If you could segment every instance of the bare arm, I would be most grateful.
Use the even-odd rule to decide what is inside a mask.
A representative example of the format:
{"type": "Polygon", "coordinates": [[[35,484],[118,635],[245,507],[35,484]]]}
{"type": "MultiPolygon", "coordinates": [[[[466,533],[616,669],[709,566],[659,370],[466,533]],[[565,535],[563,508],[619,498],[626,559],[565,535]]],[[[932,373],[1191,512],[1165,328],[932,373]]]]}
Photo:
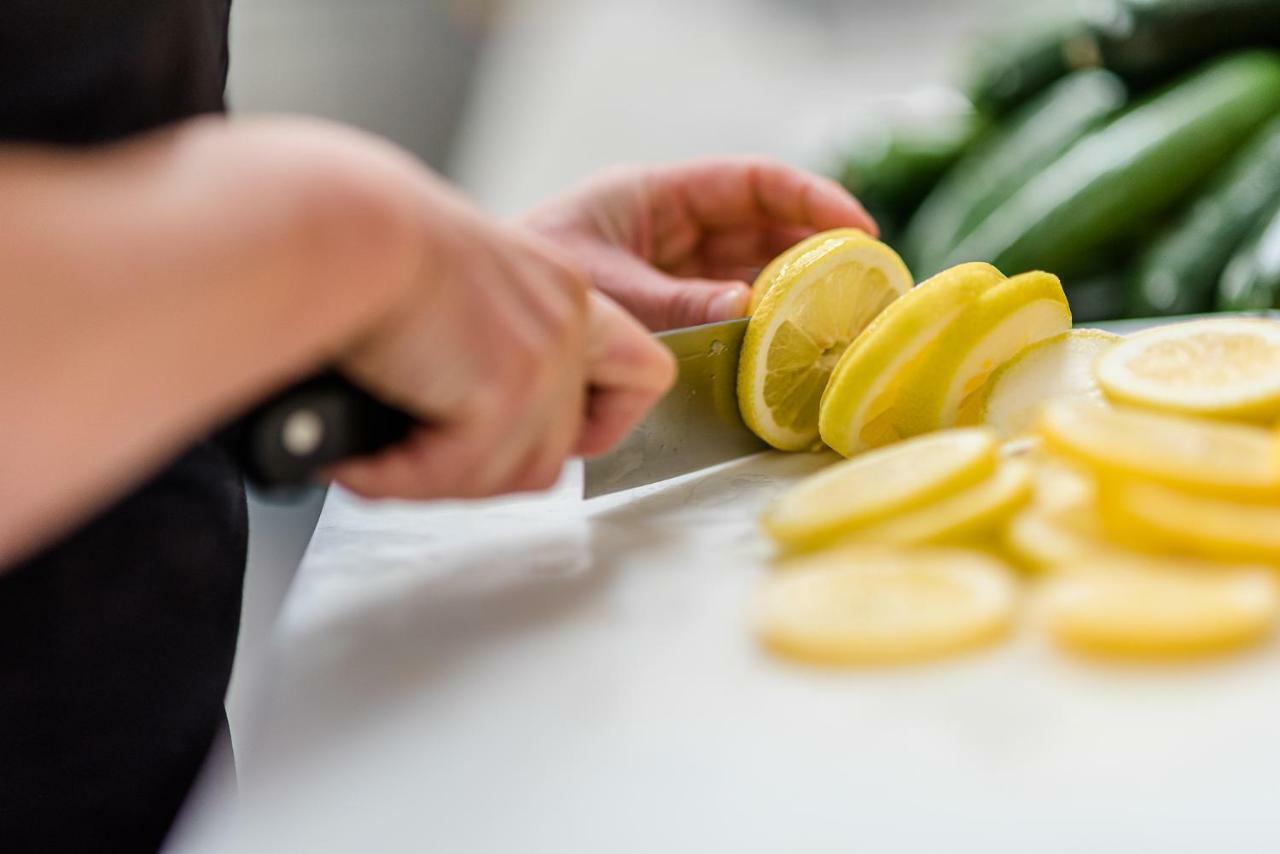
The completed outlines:
{"type": "Polygon", "coordinates": [[[234,124],[208,119],[99,152],[75,153],[36,149],[0,149],[0,526],[0,565],[87,513],[256,397],[330,357],[353,335],[394,304],[410,281],[422,249],[405,234],[409,213],[403,188],[412,167],[396,152],[347,146],[343,131],[293,123],[234,124]]]}
{"type": "Polygon", "coordinates": [[[368,388],[420,416],[425,424],[401,446],[337,468],[337,478],[366,495],[418,498],[481,496],[549,486],[569,453],[598,453],[616,442],[663,392],[674,374],[670,355],[602,294],[589,294],[585,278],[538,237],[484,216],[408,156],[357,132],[313,122],[201,120],[118,147],[86,153],[0,148],[0,568],[83,518],[185,446],[271,389],[327,363],[336,363],[368,388]]]}

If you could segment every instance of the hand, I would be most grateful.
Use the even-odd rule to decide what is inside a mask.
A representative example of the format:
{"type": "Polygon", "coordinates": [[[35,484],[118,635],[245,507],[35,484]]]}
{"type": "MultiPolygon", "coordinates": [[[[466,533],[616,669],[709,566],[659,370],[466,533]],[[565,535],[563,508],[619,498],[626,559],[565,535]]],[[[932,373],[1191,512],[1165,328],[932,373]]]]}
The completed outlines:
{"type": "Polygon", "coordinates": [[[399,305],[362,336],[341,361],[343,369],[372,391],[423,417],[425,425],[400,447],[337,467],[333,475],[346,486],[363,495],[416,498],[473,497],[547,488],[555,482],[566,458],[572,454],[593,455],[609,450],[668,388],[675,373],[672,357],[643,328],[603,295],[592,293],[583,275],[530,234],[486,220],[460,199],[445,193],[424,228],[433,236],[416,284],[399,305]]]}
{"type": "Polygon", "coordinates": [[[617,169],[529,213],[523,222],[561,247],[591,278],[596,288],[611,296],[652,330],[684,327],[742,316],[749,302],[751,282],[760,268],[783,250],[818,230],[854,226],[876,236],[877,226],[859,203],[835,182],[761,157],[735,157],[699,160],[676,166],[617,169]]]}

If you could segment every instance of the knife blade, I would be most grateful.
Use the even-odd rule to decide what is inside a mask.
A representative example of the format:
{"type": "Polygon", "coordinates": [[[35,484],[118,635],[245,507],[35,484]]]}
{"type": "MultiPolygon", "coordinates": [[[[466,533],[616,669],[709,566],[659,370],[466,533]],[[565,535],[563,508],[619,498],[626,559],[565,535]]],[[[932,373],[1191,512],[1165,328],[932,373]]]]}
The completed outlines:
{"type": "Polygon", "coordinates": [[[660,481],[765,450],[769,447],[748,429],[739,415],[736,388],[739,356],[748,321],[744,318],[657,334],[656,338],[674,352],[679,371],[674,386],[625,440],[612,451],[585,463],[584,497],[591,498],[660,481]]]}

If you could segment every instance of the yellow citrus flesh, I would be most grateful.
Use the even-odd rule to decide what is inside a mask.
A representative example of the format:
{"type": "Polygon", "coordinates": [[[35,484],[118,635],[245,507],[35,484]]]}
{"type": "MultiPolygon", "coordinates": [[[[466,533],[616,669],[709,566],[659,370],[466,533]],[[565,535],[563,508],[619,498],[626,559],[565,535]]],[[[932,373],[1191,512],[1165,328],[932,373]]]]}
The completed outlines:
{"type": "Polygon", "coordinates": [[[793,562],[769,580],[758,604],[756,626],[761,641],[775,653],[813,663],[831,665],[870,665],[923,660],[951,654],[995,640],[1010,627],[1017,591],[1010,573],[1001,562],[977,552],[937,548],[900,549],[871,548],[831,551],[793,562]]]}
{"type": "Polygon", "coordinates": [[[990,477],[996,466],[998,446],[991,431],[972,428],[936,433],[842,461],[802,481],[771,507],[762,520],[765,530],[777,543],[790,550],[812,549],[829,544],[865,526],[934,503],[990,477]]]}
{"type": "Polygon", "coordinates": [[[821,402],[819,426],[823,441],[839,453],[848,456],[904,438],[895,421],[896,406],[905,378],[952,321],[987,289],[1004,279],[998,270],[988,264],[974,262],[953,267],[916,286],[886,309],[847,349],[834,369],[821,402]]]}
{"type": "Polygon", "coordinates": [[[776,449],[795,451],[809,449],[818,442],[818,406],[833,368],[849,344],[880,312],[912,286],[908,270],[891,248],[857,231],[817,239],[804,253],[783,266],[749,321],[739,361],[738,388],[739,409],[747,426],[776,449]]]}
{"type": "Polygon", "coordinates": [[[1199,496],[1156,484],[1129,481],[1107,485],[1102,494],[1102,511],[1109,530],[1116,538],[1143,548],[1164,548],[1215,559],[1253,561],[1280,564],[1280,505],[1252,504],[1199,496]]]}
{"type": "Polygon", "coordinates": [[[1103,402],[1103,395],[1095,380],[1094,364],[1100,355],[1122,340],[1119,335],[1094,329],[1075,329],[1055,336],[1033,345],[996,370],[980,392],[973,397],[970,407],[975,421],[985,424],[1008,436],[1019,436],[1032,431],[1042,406],[1049,400],[1078,400],[1103,402]]]}
{"type": "Polygon", "coordinates": [[[1263,428],[1169,415],[1127,408],[1106,408],[1079,402],[1055,402],[1046,406],[1036,426],[1047,450],[1085,467],[1103,479],[1141,477],[1203,494],[1252,501],[1266,501],[1280,498],[1280,462],[1275,453],[1271,433],[1263,428]]]}
{"type": "Polygon", "coordinates": [[[1059,644],[1084,654],[1128,658],[1165,658],[1195,656],[1240,648],[1263,639],[1274,625],[1280,601],[1274,574],[1265,568],[1201,563],[1167,558],[1128,556],[1097,564],[1087,570],[1058,574],[1049,580],[1044,591],[1044,616],[1050,633],[1059,644]]]}
{"type": "Polygon", "coordinates": [[[1258,318],[1221,318],[1192,321],[1146,330],[1133,335],[1098,359],[1096,377],[1108,396],[1120,402],[1162,410],[1208,416],[1270,421],[1280,416],[1280,322],[1258,318]]]}
{"type": "Polygon", "coordinates": [[[990,537],[1031,497],[1033,465],[1023,460],[1002,461],[992,476],[949,497],[861,529],[850,535],[846,542],[856,543],[896,545],[977,543],[990,537]]]}
{"type": "Polygon", "coordinates": [[[956,424],[970,399],[982,389],[992,373],[1034,343],[1069,331],[1071,324],[1070,309],[1058,278],[1050,274],[1037,271],[1014,276],[987,289],[947,327],[927,356],[921,359],[904,382],[898,405],[897,425],[902,435],[916,435],[956,424]]]}
{"type": "Polygon", "coordinates": [[[807,253],[827,240],[840,237],[867,238],[866,234],[858,229],[842,228],[818,233],[802,240],[778,255],[758,273],[753,285],[748,313],[753,313],[758,307],[767,291],[781,278],[780,273],[785,266],[801,258],[807,253]]]}

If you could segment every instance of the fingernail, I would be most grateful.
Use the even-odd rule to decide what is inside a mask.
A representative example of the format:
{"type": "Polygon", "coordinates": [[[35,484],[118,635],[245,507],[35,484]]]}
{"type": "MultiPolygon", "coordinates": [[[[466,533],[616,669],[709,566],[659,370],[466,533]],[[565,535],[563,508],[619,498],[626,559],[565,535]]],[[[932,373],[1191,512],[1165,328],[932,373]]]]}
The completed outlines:
{"type": "Polygon", "coordinates": [[[744,286],[735,286],[716,296],[710,303],[708,307],[708,322],[715,322],[741,317],[745,313],[750,296],[750,290],[744,286]]]}

